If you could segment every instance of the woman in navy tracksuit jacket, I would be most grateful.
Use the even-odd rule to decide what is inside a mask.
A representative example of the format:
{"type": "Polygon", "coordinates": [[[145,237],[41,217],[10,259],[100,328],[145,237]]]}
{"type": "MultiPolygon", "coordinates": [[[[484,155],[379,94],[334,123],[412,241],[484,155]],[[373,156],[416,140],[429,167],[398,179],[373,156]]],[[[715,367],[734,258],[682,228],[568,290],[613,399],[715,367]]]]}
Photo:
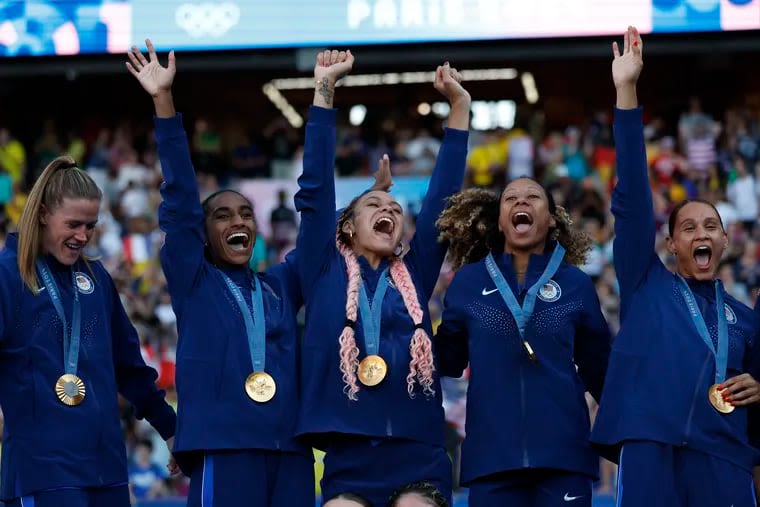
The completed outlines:
{"type": "Polygon", "coordinates": [[[654,250],[655,224],[642,129],[642,112],[637,103],[636,84],[642,65],[642,43],[636,28],[628,28],[622,56],[614,45],[613,78],[618,92],[614,126],[618,180],[613,196],[612,210],[615,216],[614,261],[621,290],[621,329],[614,342],[605,387],[591,439],[608,450],[622,448],[619,455],[618,506],[682,506],[755,506],[751,470],[757,459],[757,452],[748,442],[747,405],[759,400],[756,376],[758,372],[758,321],[753,311],[727,294],[715,276],[727,239],[719,216],[713,205],[704,201],[688,201],[677,205],[670,215],[668,249],[676,258],[676,273],[668,271],[654,250]]]}
{"type": "MultiPolygon", "coordinates": [[[[347,492],[361,495],[377,506],[385,505],[396,487],[420,480],[429,480],[450,497],[451,465],[444,448],[444,420],[438,381],[433,372],[429,315],[425,308],[436,282],[447,246],[437,243],[434,222],[447,197],[461,186],[465,161],[470,96],[456,81],[457,73],[446,65],[437,70],[436,86],[452,102],[452,111],[431,182],[416,224],[416,233],[409,253],[402,259],[398,256],[404,217],[399,206],[385,190],[372,190],[356,198],[340,215],[336,242],[334,167],[335,133],[335,110],[331,109],[335,81],[350,70],[354,58],[350,53],[328,52],[319,55],[315,71],[317,88],[306,131],[304,167],[295,201],[302,218],[297,245],[299,273],[306,306],[306,321],[302,369],[302,398],[297,431],[326,452],[322,489],[325,500],[347,492]],[[379,342],[373,358],[382,357],[387,365],[387,377],[376,386],[358,385],[363,374],[359,363],[368,356],[364,329],[374,321],[359,310],[362,286],[371,299],[376,291],[388,290],[379,307],[379,342]]],[[[388,171],[386,160],[380,173],[388,171]]]]}
{"type": "Polygon", "coordinates": [[[155,385],[156,372],[143,362],[136,331],[128,319],[112,279],[100,262],[84,258],[81,252],[93,235],[102,195],[92,179],[69,157],[60,157],[49,164],[33,186],[20,220],[18,235],[9,235],[0,258],[0,401],[5,418],[0,483],[0,497],[7,507],[129,507],[127,463],[117,397],[119,393],[135,405],[137,418],[146,418],[170,444],[177,417],[155,385]]]}
{"type": "Polygon", "coordinates": [[[166,236],[161,259],[178,324],[179,339],[177,353],[178,420],[175,453],[197,463],[192,472],[188,506],[312,506],[314,502],[313,456],[309,447],[293,439],[298,402],[296,311],[302,305],[295,269],[285,262],[264,273],[254,273],[247,267],[257,232],[251,202],[235,191],[221,191],[201,203],[181,115],[176,114],[170,92],[175,70],[173,53],[167,68],[161,67],[149,42],[149,62],[134,48],[130,56],[130,70],[153,98],[156,112],[155,127],[164,182],[161,189],[163,199],[159,211],[159,223],[166,236]],[[273,378],[274,386],[261,396],[249,394],[247,378],[258,370],[249,343],[245,312],[253,315],[253,325],[262,318],[266,328],[259,350],[264,359],[261,371],[273,378]],[[262,316],[256,308],[256,297],[261,297],[262,316]]]}
{"type": "Polygon", "coordinates": [[[532,179],[522,177],[509,183],[500,196],[486,190],[470,189],[454,196],[438,221],[441,237],[450,242],[450,255],[456,274],[446,294],[442,319],[434,342],[439,373],[459,377],[470,362],[470,374],[467,397],[466,435],[462,450],[462,483],[469,487],[469,504],[474,507],[500,505],[545,507],[555,505],[591,506],[591,482],[598,474],[599,457],[588,442],[590,426],[585,390],[599,400],[610,348],[610,332],[601,311],[593,280],[574,265],[583,265],[591,240],[573,229],[567,211],[555,205],[550,193],[532,179]]]}

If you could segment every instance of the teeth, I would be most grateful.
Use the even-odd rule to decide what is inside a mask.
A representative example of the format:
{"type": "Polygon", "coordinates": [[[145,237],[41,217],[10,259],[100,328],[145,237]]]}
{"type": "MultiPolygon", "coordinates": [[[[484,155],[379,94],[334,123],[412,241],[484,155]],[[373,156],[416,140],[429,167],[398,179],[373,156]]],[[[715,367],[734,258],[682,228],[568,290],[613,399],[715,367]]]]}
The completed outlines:
{"type": "Polygon", "coordinates": [[[249,239],[248,238],[248,234],[240,232],[236,232],[238,233],[234,233],[230,234],[227,238],[227,241],[231,241],[233,239],[238,238],[242,238],[245,240],[249,239]]]}
{"type": "Polygon", "coordinates": [[[524,217],[530,218],[530,216],[525,212],[519,212],[515,214],[515,217],[522,216],[526,216],[524,217]]]}
{"type": "Polygon", "coordinates": [[[395,224],[391,218],[383,216],[378,219],[374,225],[373,229],[376,230],[380,229],[380,226],[384,224],[389,224],[389,230],[386,232],[391,233],[395,228],[395,224]]]}

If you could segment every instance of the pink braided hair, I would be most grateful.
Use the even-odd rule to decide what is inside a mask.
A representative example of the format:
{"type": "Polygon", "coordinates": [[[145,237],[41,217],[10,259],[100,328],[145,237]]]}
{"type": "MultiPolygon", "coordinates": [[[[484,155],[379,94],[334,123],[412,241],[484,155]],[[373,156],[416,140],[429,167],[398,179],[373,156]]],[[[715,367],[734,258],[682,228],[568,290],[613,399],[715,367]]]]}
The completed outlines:
{"type": "Polygon", "coordinates": [[[356,344],[354,327],[357,320],[359,285],[362,281],[359,264],[352,250],[341,241],[337,240],[337,246],[346,263],[348,276],[346,310],[346,323],[339,338],[340,350],[340,368],[344,385],[344,391],[350,400],[356,401],[359,388],[357,383],[356,372],[358,365],[359,350],[356,344]]]}
{"type": "Polygon", "coordinates": [[[415,377],[421,385],[426,396],[433,396],[435,392],[432,387],[434,366],[431,340],[422,325],[423,317],[423,312],[420,306],[413,281],[404,262],[398,257],[394,257],[390,264],[390,273],[401,294],[407,310],[415,325],[415,330],[410,343],[410,351],[411,359],[409,365],[409,373],[406,378],[407,382],[407,389],[410,397],[414,397],[414,383],[415,377]]]}

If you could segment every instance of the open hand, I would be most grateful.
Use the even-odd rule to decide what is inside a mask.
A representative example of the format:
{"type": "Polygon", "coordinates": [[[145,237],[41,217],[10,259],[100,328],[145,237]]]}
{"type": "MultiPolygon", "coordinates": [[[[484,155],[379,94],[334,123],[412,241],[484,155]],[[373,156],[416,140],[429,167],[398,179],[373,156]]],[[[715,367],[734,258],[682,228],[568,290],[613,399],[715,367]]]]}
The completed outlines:
{"type": "Polygon", "coordinates": [[[156,51],[150,39],[145,40],[148,51],[149,59],[146,59],[136,46],[132,47],[131,51],[127,53],[129,60],[126,64],[128,70],[139,81],[142,86],[151,96],[155,97],[161,93],[170,91],[176,71],[174,50],[169,52],[168,59],[168,63],[166,67],[161,66],[158,60],[156,51]]]}
{"type": "Polygon", "coordinates": [[[393,184],[389,158],[388,154],[384,154],[378,163],[378,168],[374,175],[375,181],[370,190],[379,190],[389,192],[393,184]]]}
{"type": "Polygon", "coordinates": [[[613,42],[612,47],[614,58],[612,65],[612,72],[614,84],[618,88],[635,85],[642,70],[643,66],[643,43],[640,35],[637,29],[633,26],[629,26],[624,36],[624,47],[621,55],[617,42],[613,42]]]}

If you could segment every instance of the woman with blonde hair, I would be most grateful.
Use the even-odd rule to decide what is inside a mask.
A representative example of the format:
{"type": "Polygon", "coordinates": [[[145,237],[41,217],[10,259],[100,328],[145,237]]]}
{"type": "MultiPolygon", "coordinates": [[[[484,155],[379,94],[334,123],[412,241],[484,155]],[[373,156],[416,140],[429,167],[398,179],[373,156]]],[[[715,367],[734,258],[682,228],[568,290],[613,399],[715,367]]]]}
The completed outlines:
{"type": "Polygon", "coordinates": [[[18,234],[10,235],[0,257],[0,401],[5,417],[0,497],[8,507],[58,507],[129,506],[126,457],[117,399],[120,393],[135,406],[137,418],[145,418],[160,432],[170,449],[177,417],[155,385],[156,372],[143,362],[136,331],[128,319],[112,279],[100,262],[85,257],[82,252],[92,237],[103,195],[94,182],[70,157],[58,157],[46,167],[32,189],[20,219],[18,234]]]}

